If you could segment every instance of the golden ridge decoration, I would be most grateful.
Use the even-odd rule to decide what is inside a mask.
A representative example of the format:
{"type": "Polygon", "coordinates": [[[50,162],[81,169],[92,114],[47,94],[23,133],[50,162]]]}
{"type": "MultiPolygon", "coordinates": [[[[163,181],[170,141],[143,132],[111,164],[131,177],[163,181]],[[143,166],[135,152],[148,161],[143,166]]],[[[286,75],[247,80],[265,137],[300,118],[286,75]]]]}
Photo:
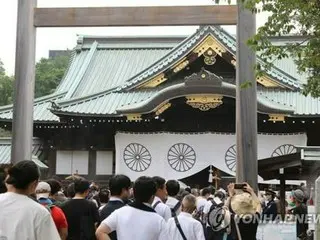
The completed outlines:
{"type": "Polygon", "coordinates": [[[127,115],[126,114],[127,120],[132,121],[141,121],[142,119],[141,114],[128,114],[127,115]]]}
{"type": "Polygon", "coordinates": [[[201,56],[203,54],[210,48],[219,55],[221,56],[223,55],[221,54],[226,52],[226,48],[221,44],[212,36],[211,35],[207,37],[193,50],[193,52],[198,54],[198,56],[201,56]]]}
{"type": "Polygon", "coordinates": [[[166,102],[166,103],[161,104],[159,108],[157,110],[155,114],[158,116],[168,109],[169,108],[171,107],[171,103],[170,102],[166,102]]]}
{"type": "Polygon", "coordinates": [[[186,67],[188,66],[189,62],[190,61],[185,58],[182,59],[182,60],[175,65],[173,67],[173,72],[176,73],[182,70],[186,67]]]}
{"type": "Polygon", "coordinates": [[[168,79],[166,78],[164,73],[162,73],[158,75],[152,79],[147,81],[147,82],[139,86],[141,87],[138,88],[153,88],[159,85],[168,79]]]}
{"type": "Polygon", "coordinates": [[[286,121],[285,120],[285,115],[281,114],[269,114],[269,121],[280,122],[286,121]]]}
{"type": "Polygon", "coordinates": [[[217,108],[219,106],[223,104],[223,96],[219,95],[194,95],[192,96],[187,96],[186,99],[187,99],[186,103],[192,107],[198,109],[202,111],[207,111],[211,109],[217,108]]]}
{"type": "Polygon", "coordinates": [[[204,63],[207,65],[213,65],[217,62],[216,61],[217,52],[213,51],[210,47],[203,55],[204,55],[204,63]]]}
{"type": "Polygon", "coordinates": [[[277,83],[270,78],[266,76],[261,76],[263,77],[257,77],[257,82],[266,87],[283,87],[277,83]]]}

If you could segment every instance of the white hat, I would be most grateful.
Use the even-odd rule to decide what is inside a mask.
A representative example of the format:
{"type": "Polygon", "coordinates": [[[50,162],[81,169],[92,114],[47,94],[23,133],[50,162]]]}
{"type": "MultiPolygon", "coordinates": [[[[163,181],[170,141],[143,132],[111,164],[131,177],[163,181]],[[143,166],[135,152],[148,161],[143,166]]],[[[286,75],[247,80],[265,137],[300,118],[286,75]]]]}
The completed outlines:
{"type": "Polygon", "coordinates": [[[237,215],[241,217],[241,216],[250,214],[254,214],[256,213],[257,203],[254,201],[253,200],[251,194],[246,192],[242,192],[235,195],[231,198],[231,208],[237,215]]]}
{"type": "Polygon", "coordinates": [[[49,198],[50,192],[51,192],[51,188],[49,184],[45,182],[39,182],[37,186],[36,191],[37,199],[44,198],[49,198]]]}

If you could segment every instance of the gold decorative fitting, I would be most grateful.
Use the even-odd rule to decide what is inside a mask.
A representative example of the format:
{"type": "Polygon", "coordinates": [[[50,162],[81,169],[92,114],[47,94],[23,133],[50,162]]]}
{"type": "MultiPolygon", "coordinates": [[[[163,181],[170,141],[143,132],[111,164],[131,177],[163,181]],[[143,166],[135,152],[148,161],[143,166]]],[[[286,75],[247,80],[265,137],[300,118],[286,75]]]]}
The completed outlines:
{"type": "Polygon", "coordinates": [[[285,115],[281,114],[270,114],[269,117],[269,121],[280,122],[281,120],[281,122],[285,121],[285,115]]]}
{"type": "Polygon", "coordinates": [[[231,64],[235,66],[236,66],[236,60],[234,56],[232,60],[231,59],[231,64]]]}
{"type": "Polygon", "coordinates": [[[196,108],[202,111],[208,111],[208,110],[216,108],[222,104],[223,104],[223,96],[219,95],[195,95],[191,96],[187,96],[186,99],[187,99],[186,103],[191,106],[191,107],[196,108]]]}
{"type": "Polygon", "coordinates": [[[173,67],[173,72],[176,73],[180,71],[186,67],[188,66],[189,62],[190,61],[185,59],[187,58],[185,58],[183,59],[175,65],[173,67]]]}
{"type": "Polygon", "coordinates": [[[261,76],[263,77],[258,77],[257,80],[257,82],[266,87],[283,87],[277,83],[270,78],[266,76],[261,76]]]}
{"type": "Polygon", "coordinates": [[[215,52],[219,55],[221,56],[223,55],[221,54],[226,52],[226,48],[221,44],[212,36],[211,35],[207,37],[193,50],[193,52],[198,54],[199,57],[210,49],[211,51],[215,52]]]}
{"type": "Polygon", "coordinates": [[[157,116],[161,114],[169,108],[170,108],[171,104],[172,103],[169,102],[161,104],[159,108],[157,110],[155,114],[157,115],[157,116]]]}
{"type": "Polygon", "coordinates": [[[153,88],[157,86],[167,80],[167,78],[166,78],[164,73],[162,73],[152,79],[141,85],[140,88],[153,88]]]}
{"type": "Polygon", "coordinates": [[[132,121],[141,121],[142,119],[141,114],[128,114],[127,116],[126,114],[127,120],[132,121]]]}

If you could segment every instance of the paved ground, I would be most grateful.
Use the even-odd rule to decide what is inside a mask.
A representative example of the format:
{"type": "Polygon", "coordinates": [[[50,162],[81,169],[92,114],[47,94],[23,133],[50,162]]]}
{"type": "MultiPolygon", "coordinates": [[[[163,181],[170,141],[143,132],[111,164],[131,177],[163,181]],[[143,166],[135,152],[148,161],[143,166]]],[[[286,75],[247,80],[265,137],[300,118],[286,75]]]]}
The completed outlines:
{"type": "Polygon", "coordinates": [[[296,228],[295,223],[274,224],[268,223],[270,224],[259,224],[257,235],[257,240],[295,240],[296,238],[296,228]]]}

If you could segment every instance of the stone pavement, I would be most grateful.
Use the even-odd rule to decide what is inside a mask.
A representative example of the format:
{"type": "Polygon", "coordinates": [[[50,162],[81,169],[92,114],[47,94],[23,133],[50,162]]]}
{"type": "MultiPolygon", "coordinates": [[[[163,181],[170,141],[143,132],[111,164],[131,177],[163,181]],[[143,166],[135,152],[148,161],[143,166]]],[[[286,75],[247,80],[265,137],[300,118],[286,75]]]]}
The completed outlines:
{"type": "Polygon", "coordinates": [[[291,222],[289,223],[285,223],[271,224],[273,223],[264,224],[260,223],[258,229],[256,238],[258,239],[256,240],[295,240],[296,238],[296,227],[295,223],[291,222]]]}

